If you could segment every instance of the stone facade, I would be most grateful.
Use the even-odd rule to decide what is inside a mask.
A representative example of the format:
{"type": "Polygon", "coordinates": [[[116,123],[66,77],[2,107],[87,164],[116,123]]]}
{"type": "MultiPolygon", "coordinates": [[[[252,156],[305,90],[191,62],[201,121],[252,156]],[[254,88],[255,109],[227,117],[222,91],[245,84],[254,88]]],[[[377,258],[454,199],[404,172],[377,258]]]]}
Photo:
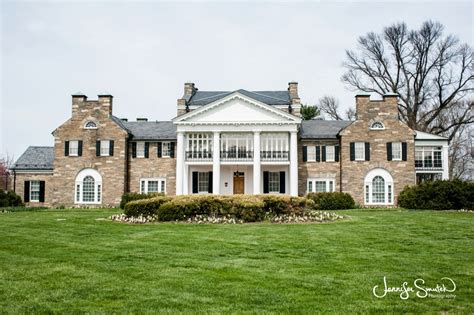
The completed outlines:
{"type": "Polygon", "coordinates": [[[24,202],[24,183],[27,181],[45,181],[45,191],[44,202],[26,202],[25,204],[32,207],[43,206],[50,206],[54,204],[52,203],[53,197],[53,172],[43,173],[16,172],[15,177],[14,190],[22,199],[24,202]]]}

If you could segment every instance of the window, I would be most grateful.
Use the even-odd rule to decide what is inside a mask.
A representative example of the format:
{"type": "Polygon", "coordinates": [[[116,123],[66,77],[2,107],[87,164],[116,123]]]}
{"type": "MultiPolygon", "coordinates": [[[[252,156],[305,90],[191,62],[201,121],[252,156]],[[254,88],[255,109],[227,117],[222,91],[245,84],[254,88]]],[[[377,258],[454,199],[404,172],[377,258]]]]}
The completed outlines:
{"type": "Polygon", "coordinates": [[[366,185],[365,188],[365,202],[368,203],[370,202],[369,195],[370,197],[369,185],[366,185]]]}
{"type": "Polygon", "coordinates": [[[30,202],[39,202],[40,198],[40,181],[31,181],[30,184],[30,202]]]}
{"type": "Polygon", "coordinates": [[[69,156],[78,156],[79,141],[75,140],[71,141],[69,141],[69,156]]]}
{"type": "Polygon", "coordinates": [[[279,193],[280,191],[280,172],[269,172],[269,193],[279,193]]]}
{"type": "Polygon", "coordinates": [[[171,143],[169,142],[162,142],[162,157],[170,157],[171,147],[171,143]]]}
{"type": "Polygon", "coordinates": [[[110,154],[110,141],[108,140],[101,140],[100,143],[100,156],[109,156],[110,154]]]}
{"type": "Polygon", "coordinates": [[[141,179],[140,182],[140,193],[166,193],[165,188],[166,187],[165,180],[164,178],[147,178],[145,179],[141,179]]]}
{"type": "Polygon", "coordinates": [[[326,146],[326,161],[332,162],[335,161],[335,146],[331,146],[333,145],[329,146],[326,146]]]}
{"type": "Polygon", "coordinates": [[[385,169],[377,168],[370,171],[366,176],[364,182],[365,192],[365,204],[370,205],[392,205],[394,197],[393,192],[393,179],[391,175],[385,169]]]}
{"type": "Polygon", "coordinates": [[[400,142],[393,142],[392,145],[392,160],[401,160],[402,158],[402,143],[400,142]]]}
{"type": "Polygon", "coordinates": [[[334,192],[334,179],[332,178],[312,178],[308,179],[308,192],[334,192]]]}
{"type": "Polygon", "coordinates": [[[316,161],[316,147],[314,146],[308,146],[307,149],[307,161],[313,162],[316,161]]]}
{"type": "Polygon", "coordinates": [[[186,159],[212,159],[213,143],[213,134],[199,134],[187,134],[187,140],[186,159]]]}
{"type": "Polygon", "coordinates": [[[289,133],[263,133],[261,136],[261,155],[262,159],[267,160],[287,160],[289,157],[289,133]]]}
{"type": "Polygon", "coordinates": [[[96,129],[97,127],[96,123],[91,121],[89,121],[85,124],[85,128],[88,129],[96,129]]]}
{"type": "Polygon", "coordinates": [[[137,158],[144,158],[145,156],[145,142],[137,142],[137,150],[136,154],[137,158]]]}
{"type": "Polygon", "coordinates": [[[82,192],[82,201],[85,202],[93,202],[95,199],[95,181],[93,177],[91,176],[86,176],[83,181],[82,192]]]}
{"type": "Polygon", "coordinates": [[[391,185],[388,185],[388,203],[392,203],[392,192],[391,185]]]}
{"type": "Polygon", "coordinates": [[[438,169],[443,167],[442,154],[442,147],[421,146],[417,146],[415,149],[415,167],[418,168],[438,168],[438,169]]]}
{"type": "Polygon", "coordinates": [[[371,129],[372,129],[381,130],[379,129],[384,129],[384,127],[383,123],[379,122],[374,122],[373,124],[372,122],[371,129]]]}
{"type": "Polygon", "coordinates": [[[75,195],[75,202],[81,204],[100,204],[102,201],[102,178],[98,171],[94,169],[84,169],[76,176],[75,195]]]}
{"type": "Polygon", "coordinates": [[[209,191],[209,173],[207,172],[199,172],[198,175],[198,192],[201,193],[208,193],[209,191]]]}
{"type": "Polygon", "coordinates": [[[375,176],[372,182],[372,202],[375,203],[385,203],[385,182],[382,176],[375,176]]]}
{"type": "Polygon", "coordinates": [[[365,160],[365,143],[363,142],[355,142],[355,160],[365,160]]]}

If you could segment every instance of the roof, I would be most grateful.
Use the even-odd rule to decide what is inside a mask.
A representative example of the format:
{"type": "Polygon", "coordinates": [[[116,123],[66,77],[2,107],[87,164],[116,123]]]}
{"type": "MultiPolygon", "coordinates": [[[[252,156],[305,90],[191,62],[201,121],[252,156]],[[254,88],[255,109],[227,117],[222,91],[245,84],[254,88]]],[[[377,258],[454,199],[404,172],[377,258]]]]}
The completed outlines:
{"type": "Polygon", "coordinates": [[[416,133],[415,139],[418,140],[437,140],[448,141],[448,138],[446,137],[441,136],[428,133],[420,131],[415,131],[416,133]]]}
{"type": "Polygon", "coordinates": [[[342,120],[303,120],[301,124],[300,133],[300,138],[305,139],[335,139],[338,135],[341,130],[346,127],[352,123],[352,121],[342,120]]]}
{"type": "Polygon", "coordinates": [[[201,91],[197,90],[190,98],[186,100],[190,106],[201,106],[206,105],[223,98],[233,93],[237,92],[244,95],[266,104],[269,105],[290,105],[291,101],[289,91],[249,91],[242,89],[232,91],[201,91]]]}
{"type": "Polygon", "coordinates": [[[13,167],[13,169],[18,170],[53,170],[54,152],[54,147],[36,146],[30,146],[20,157],[16,162],[13,167]]]}
{"type": "Polygon", "coordinates": [[[121,121],[126,128],[132,135],[132,139],[137,140],[151,140],[155,139],[160,140],[171,140],[176,139],[176,126],[170,121],[147,121],[129,122],[121,121]]]}

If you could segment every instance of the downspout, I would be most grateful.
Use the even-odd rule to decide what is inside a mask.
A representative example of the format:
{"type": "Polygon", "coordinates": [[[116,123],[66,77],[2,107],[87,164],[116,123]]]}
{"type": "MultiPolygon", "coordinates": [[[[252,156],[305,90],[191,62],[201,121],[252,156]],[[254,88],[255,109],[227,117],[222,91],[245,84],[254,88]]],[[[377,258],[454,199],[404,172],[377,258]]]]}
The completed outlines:
{"type": "Polygon", "coordinates": [[[16,194],[16,171],[17,170],[13,169],[14,180],[13,183],[13,190],[16,194]]]}
{"type": "Polygon", "coordinates": [[[339,141],[339,158],[340,176],[340,192],[343,192],[342,187],[342,177],[343,179],[342,172],[342,160],[343,162],[342,155],[342,139],[340,135],[338,135],[339,141]]]}
{"type": "Polygon", "coordinates": [[[129,132],[126,139],[125,148],[125,165],[126,163],[125,170],[125,186],[124,184],[125,193],[128,193],[130,190],[129,176],[130,168],[129,149],[129,141],[131,137],[130,133],[129,132]]]}

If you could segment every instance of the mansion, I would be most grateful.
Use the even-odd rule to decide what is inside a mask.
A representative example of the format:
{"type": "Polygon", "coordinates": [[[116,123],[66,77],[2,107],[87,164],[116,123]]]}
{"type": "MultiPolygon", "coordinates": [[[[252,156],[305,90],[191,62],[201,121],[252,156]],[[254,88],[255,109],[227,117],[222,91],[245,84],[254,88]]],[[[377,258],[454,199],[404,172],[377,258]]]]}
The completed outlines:
{"type": "Polygon", "coordinates": [[[357,120],[352,121],[302,120],[300,115],[301,103],[298,93],[298,82],[289,82],[287,90],[275,91],[201,91],[192,83],[184,83],[184,95],[177,102],[177,116],[170,121],[149,121],[142,117],[133,122],[113,115],[113,96],[100,94],[97,100],[90,100],[80,93],[72,96],[72,113],[69,119],[53,131],[54,147],[30,146],[14,164],[14,189],[28,205],[65,206],[114,206],[119,204],[123,193],[128,192],[149,193],[160,192],[170,195],[205,194],[284,194],[296,196],[312,192],[342,191],[351,194],[356,202],[363,206],[396,206],[398,193],[407,185],[413,185],[421,181],[448,178],[448,139],[411,129],[398,118],[397,94],[387,94],[380,100],[372,100],[365,94],[355,96],[357,120]]]}

